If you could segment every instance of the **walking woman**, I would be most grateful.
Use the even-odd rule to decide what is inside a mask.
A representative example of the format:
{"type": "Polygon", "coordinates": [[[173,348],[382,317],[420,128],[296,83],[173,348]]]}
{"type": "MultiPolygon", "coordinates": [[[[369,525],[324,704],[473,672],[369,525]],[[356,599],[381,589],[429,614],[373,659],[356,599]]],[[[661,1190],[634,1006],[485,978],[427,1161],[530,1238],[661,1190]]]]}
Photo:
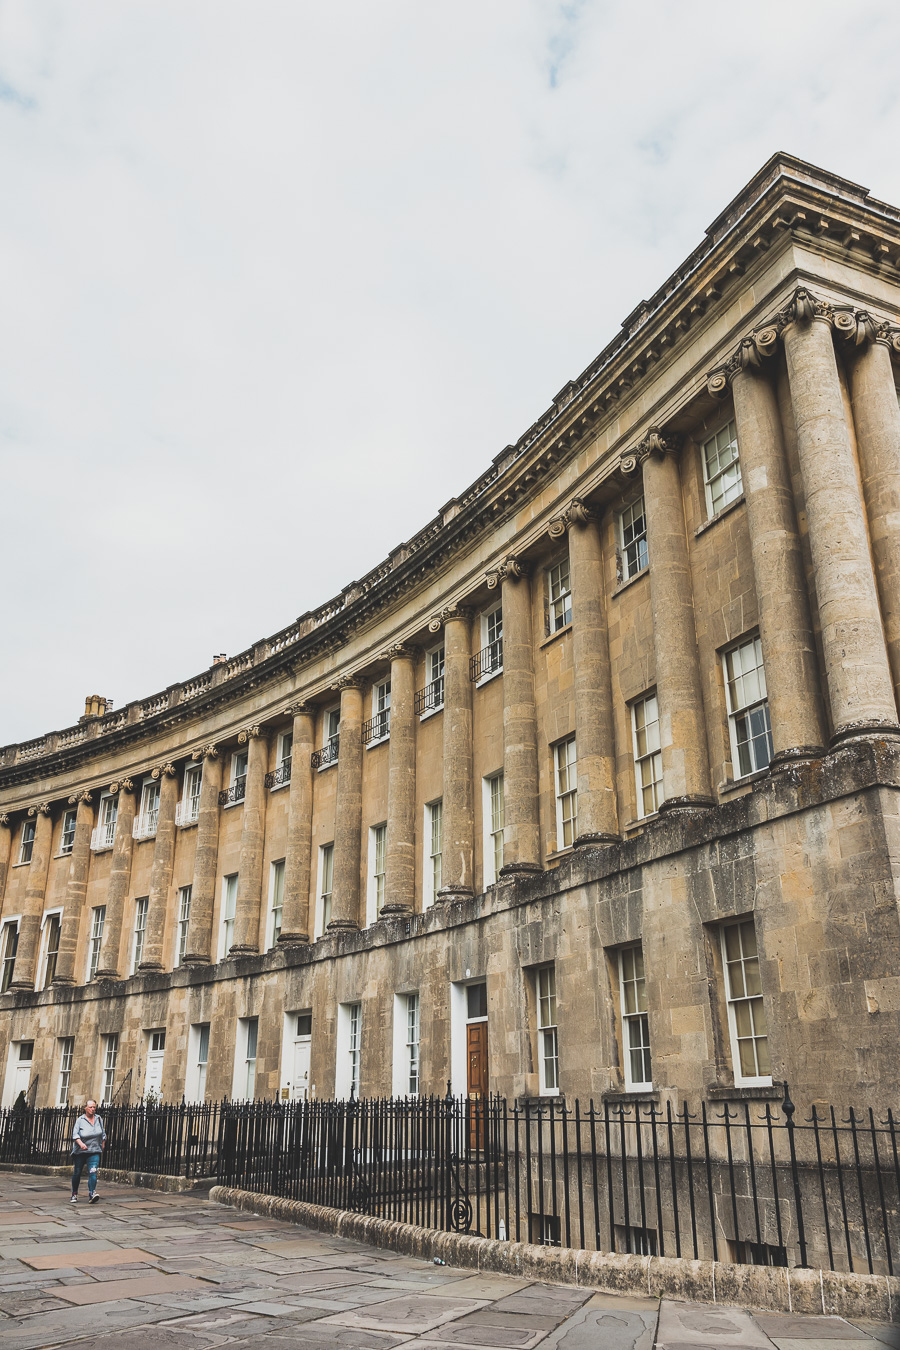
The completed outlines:
{"type": "Polygon", "coordinates": [[[79,1183],[85,1164],[88,1169],[89,1204],[95,1204],[99,1198],[96,1193],[97,1175],[101,1156],[106,1140],[106,1134],[102,1118],[97,1113],[97,1104],[92,1098],[86,1102],[84,1113],[77,1118],[73,1131],[73,1170],[71,1203],[77,1203],[79,1183]]]}

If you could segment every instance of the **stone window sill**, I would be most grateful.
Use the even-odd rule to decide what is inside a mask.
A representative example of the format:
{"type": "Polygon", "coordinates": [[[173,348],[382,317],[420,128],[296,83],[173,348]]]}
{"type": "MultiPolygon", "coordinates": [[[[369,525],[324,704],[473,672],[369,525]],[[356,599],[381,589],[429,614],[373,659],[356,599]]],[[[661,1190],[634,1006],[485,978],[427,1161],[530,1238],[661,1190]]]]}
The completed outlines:
{"type": "Polygon", "coordinates": [[[735,499],[722,508],[714,515],[701,524],[694,532],[694,537],[696,538],[715,525],[730,513],[746,502],[743,492],[739,497],[735,499]]]}
{"type": "Polygon", "coordinates": [[[64,852],[60,852],[53,856],[55,861],[61,858],[68,858],[72,856],[72,850],[64,852]]]}
{"type": "Polygon", "coordinates": [[[186,829],[193,828],[197,826],[199,821],[199,818],[179,824],[178,823],[177,829],[186,829]]]}
{"type": "Polygon", "coordinates": [[[633,1091],[625,1091],[609,1090],[601,1093],[601,1101],[606,1104],[619,1105],[626,1105],[634,1103],[657,1103],[660,1098],[659,1089],[637,1089],[633,1091]]]}
{"type": "Polygon", "coordinates": [[[551,1105],[557,1108],[565,1108],[566,1102],[565,1096],[557,1093],[539,1094],[522,1094],[518,1099],[518,1103],[521,1108],[532,1110],[551,1105]]]}
{"type": "Polygon", "coordinates": [[[475,682],[475,688],[480,689],[504,673],[502,667],[492,671],[475,682]]]}
{"type": "Polygon", "coordinates": [[[556,850],[547,854],[546,859],[547,863],[554,862],[573,855],[575,850],[573,846],[569,846],[562,849],[556,850]]]}
{"type": "Polygon", "coordinates": [[[290,780],[272,786],[269,790],[270,794],[277,792],[290,787],[290,780]]]}
{"type": "Polygon", "coordinates": [[[612,593],[611,598],[616,598],[624,591],[639,581],[648,576],[650,570],[649,565],[632,576],[618,583],[612,593]]]}
{"type": "Polygon", "coordinates": [[[12,868],[29,867],[31,863],[26,861],[24,862],[19,862],[12,864],[12,868]]]}
{"type": "Polygon", "coordinates": [[[427,711],[419,715],[419,719],[420,723],[425,721],[438,714],[443,712],[444,705],[435,708],[426,710],[427,711]]]}
{"type": "Polygon", "coordinates": [[[760,781],[768,776],[769,770],[767,768],[762,770],[749,774],[737,779],[726,780],[718,785],[718,792],[722,795],[726,795],[751,785],[756,782],[760,781]]]}
{"type": "Polygon", "coordinates": [[[389,743],[389,736],[384,736],[366,743],[366,747],[367,752],[386,744],[389,743]]]}
{"type": "Polygon", "coordinates": [[[331,769],[336,768],[338,760],[330,760],[328,763],[318,766],[317,771],[319,773],[327,772],[331,769]]]}
{"type": "Polygon", "coordinates": [[[571,620],[570,622],[554,632],[545,637],[539,645],[539,649],[550,645],[560,638],[565,636],[571,632],[572,628],[571,620]]]}
{"type": "Polygon", "coordinates": [[[710,1086],[707,1090],[707,1095],[710,1101],[781,1101],[783,1097],[783,1088],[779,1085],[770,1084],[751,1086],[719,1085],[710,1086]]]}
{"type": "Polygon", "coordinates": [[[242,800],[238,802],[228,802],[223,805],[222,809],[225,810],[235,809],[244,805],[244,801],[242,800]]]}
{"type": "Polygon", "coordinates": [[[635,832],[650,823],[657,821],[659,818],[659,812],[657,811],[642,817],[633,819],[624,825],[624,830],[626,834],[635,832]]]}

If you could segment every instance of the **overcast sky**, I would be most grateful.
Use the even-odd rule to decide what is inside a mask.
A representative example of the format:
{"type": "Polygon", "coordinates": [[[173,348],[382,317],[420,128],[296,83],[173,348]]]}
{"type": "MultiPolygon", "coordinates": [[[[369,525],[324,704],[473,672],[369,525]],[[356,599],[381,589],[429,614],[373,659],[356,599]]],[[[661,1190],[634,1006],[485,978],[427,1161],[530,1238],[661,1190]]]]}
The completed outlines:
{"type": "Polygon", "coordinates": [[[896,0],[762,0],[738,6],[689,0],[442,0],[0,0],[0,432],[3,556],[0,745],[73,724],[93,691],[125,704],[208,667],[214,652],[236,653],[329,598],[411,536],[535,419],[700,240],[707,225],[774,151],[784,149],[867,185],[875,196],[900,204],[900,6],[896,0]]]}

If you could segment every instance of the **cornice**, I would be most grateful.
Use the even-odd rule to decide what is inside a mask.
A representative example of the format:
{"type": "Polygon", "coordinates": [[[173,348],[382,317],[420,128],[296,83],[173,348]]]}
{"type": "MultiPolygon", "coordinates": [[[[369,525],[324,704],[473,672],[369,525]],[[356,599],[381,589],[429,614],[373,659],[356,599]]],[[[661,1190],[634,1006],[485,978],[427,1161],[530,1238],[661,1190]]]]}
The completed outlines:
{"type": "Polygon", "coordinates": [[[106,751],[117,751],[205,716],[261,686],[302,671],[321,655],[338,650],[347,638],[416,586],[478,535],[504,522],[600,428],[614,419],[619,401],[629,398],[651,370],[679,350],[694,325],[736,288],[756,260],[788,237],[811,244],[817,252],[851,256],[862,271],[900,275],[900,210],[872,199],[866,189],[784,154],[773,156],[706,230],[704,239],[648,301],[642,301],[623,322],[621,330],[578,377],[561,389],[548,410],[461,495],[448,503],[434,519],[363,578],[346,586],[339,595],[228,661],[106,716],[0,750],[0,788],[31,782],[37,763],[42,777],[72,769],[106,751]]]}

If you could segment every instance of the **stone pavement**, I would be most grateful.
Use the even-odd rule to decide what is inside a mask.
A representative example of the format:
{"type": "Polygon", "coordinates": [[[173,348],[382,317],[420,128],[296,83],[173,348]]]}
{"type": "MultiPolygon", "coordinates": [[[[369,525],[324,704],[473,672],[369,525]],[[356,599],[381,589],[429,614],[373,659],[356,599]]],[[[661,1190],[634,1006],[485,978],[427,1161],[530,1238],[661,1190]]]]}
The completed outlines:
{"type": "Polygon", "coordinates": [[[618,1298],[568,1286],[543,1284],[439,1266],[211,1204],[197,1195],[159,1193],[111,1185],[100,1188],[101,1202],[89,1208],[86,1195],[73,1207],[64,1180],[0,1173],[0,1345],[5,1350],[47,1350],[88,1340],[99,1350],[196,1350],[224,1346],[240,1350],[288,1350],[292,1346],[326,1350],[392,1350],[403,1345],[428,1350],[653,1350],[818,1350],[858,1350],[900,1347],[900,1329],[834,1318],[795,1317],[648,1299],[618,1298]]]}

